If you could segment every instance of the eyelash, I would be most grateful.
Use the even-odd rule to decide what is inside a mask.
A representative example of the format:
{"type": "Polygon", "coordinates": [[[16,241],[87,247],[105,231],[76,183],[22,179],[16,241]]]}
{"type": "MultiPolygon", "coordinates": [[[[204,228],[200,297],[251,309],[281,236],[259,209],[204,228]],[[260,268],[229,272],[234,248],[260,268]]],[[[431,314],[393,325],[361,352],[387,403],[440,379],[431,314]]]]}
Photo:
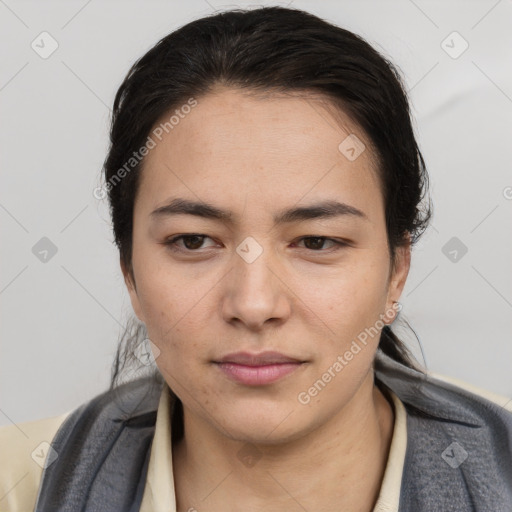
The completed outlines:
{"type": "MultiPolygon", "coordinates": [[[[166,246],[173,252],[190,253],[199,252],[199,249],[191,249],[181,248],[176,245],[177,241],[187,238],[197,237],[206,238],[211,238],[206,235],[193,233],[188,233],[190,234],[179,235],[168,240],[163,244],[166,246]]],[[[348,244],[335,239],[323,236],[311,235],[300,237],[299,241],[307,239],[321,239],[325,241],[329,241],[334,242],[335,246],[327,250],[317,249],[319,250],[311,249],[307,250],[317,253],[325,253],[339,250],[343,247],[348,246],[348,244]]]]}

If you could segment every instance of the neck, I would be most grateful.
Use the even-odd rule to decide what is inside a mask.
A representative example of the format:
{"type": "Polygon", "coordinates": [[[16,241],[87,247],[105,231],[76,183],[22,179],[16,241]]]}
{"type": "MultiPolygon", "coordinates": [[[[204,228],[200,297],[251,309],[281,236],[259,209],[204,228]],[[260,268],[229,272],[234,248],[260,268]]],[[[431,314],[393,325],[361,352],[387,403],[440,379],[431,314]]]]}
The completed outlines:
{"type": "Polygon", "coordinates": [[[222,510],[226,512],[244,509],[273,511],[292,510],[346,510],[368,512],[372,510],[378,496],[388,456],[394,422],[392,406],[373,382],[373,372],[369,372],[362,385],[349,403],[326,423],[299,439],[272,446],[250,446],[260,458],[253,464],[242,465],[238,457],[239,450],[248,443],[228,439],[209,424],[193,415],[184,407],[185,433],[183,439],[173,447],[173,463],[178,512],[196,508],[202,512],[222,510]]]}

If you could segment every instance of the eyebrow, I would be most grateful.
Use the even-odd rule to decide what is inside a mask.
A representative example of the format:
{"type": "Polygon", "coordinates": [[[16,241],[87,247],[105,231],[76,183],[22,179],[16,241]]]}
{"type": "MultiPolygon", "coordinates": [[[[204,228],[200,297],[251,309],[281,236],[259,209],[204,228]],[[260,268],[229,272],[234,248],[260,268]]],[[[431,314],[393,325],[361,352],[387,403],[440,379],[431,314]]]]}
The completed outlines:
{"type": "MultiPolygon", "coordinates": [[[[348,204],[332,200],[328,200],[306,206],[297,207],[285,210],[274,215],[273,220],[276,225],[296,222],[314,219],[322,219],[340,216],[349,216],[365,220],[369,220],[365,213],[358,209],[348,204]]],[[[220,220],[226,223],[233,223],[235,216],[231,211],[221,209],[209,203],[193,201],[181,198],[175,198],[166,204],[158,208],[151,212],[150,217],[153,219],[177,215],[190,215],[208,219],[220,220]]]]}

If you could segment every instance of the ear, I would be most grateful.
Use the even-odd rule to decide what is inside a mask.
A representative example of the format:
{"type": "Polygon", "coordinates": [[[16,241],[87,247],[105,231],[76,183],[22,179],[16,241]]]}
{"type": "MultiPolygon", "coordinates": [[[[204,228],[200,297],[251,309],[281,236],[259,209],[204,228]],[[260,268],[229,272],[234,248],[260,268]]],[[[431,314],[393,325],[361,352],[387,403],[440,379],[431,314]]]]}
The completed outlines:
{"type": "Polygon", "coordinates": [[[129,294],[132,307],[137,317],[141,322],[145,323],[145,319],[142,310],[137,293],[135,280],[133,274],[133,267],[131,267],[131,270],[127,269],[121,258],[120,260],[120,264],[126,286],[129,294]]]}
{"type": "Polygon", "coordinates": [[[392,306],[394,301],[398,301],[401,295],[407,279],[410,268],[411,256],[411,243],[410,236],[409,234],[407,243],[396,248],[395,265],[391,272],[389,281],[386,307],[388,311],[392,306]]]}

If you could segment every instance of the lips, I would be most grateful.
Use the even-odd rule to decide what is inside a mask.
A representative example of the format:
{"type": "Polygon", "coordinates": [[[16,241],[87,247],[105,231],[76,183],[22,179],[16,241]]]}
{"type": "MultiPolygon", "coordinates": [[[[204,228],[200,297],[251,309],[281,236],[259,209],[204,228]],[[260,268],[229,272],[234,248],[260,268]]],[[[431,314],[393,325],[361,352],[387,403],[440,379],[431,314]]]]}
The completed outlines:
{"type": "Polygon", "coordinates": [[[260,366],[290,363],[300,363],[304,362],[299,359],[287,356],[281,353],[273,351],[267,351],[259,354],[253,354],[246,352],[240,352],[229,354],[220,359],[217,363],[230,363],[247,366],[260,366]]]}
{"type": "Polygon", "coordinates": [[[236,382],[248,386],[261,386],[271,384],[292,373],[302,366],[306,362],[277,352],[268,351],[260,354],[253,354],[246,352],[240,352],[227,355],[215,363],[224,375],[236,382]]]}

